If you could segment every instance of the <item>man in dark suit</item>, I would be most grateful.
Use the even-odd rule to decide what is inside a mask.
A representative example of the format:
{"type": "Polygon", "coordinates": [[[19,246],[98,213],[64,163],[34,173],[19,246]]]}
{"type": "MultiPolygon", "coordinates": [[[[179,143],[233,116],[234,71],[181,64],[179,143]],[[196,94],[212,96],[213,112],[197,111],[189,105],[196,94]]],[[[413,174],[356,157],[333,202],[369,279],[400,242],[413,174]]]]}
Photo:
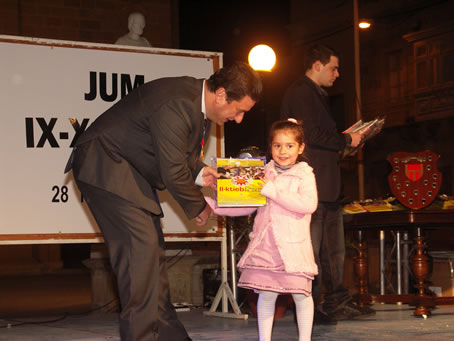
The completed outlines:
{"type": "Polygon", "coordinates": [[[203,141],[208,138],[211,122],[221,125],[228,121],[241,122],[245,112],[249,111],[260,97],[262,85],[258,75],[245,63],[237,63],[217,71],[207,80],[186,77],[164,78],[149,82],[134,90],[97,118],[78,139],[65,171],[72,169],[75,180],[101,231],[109,251],[110,261],[117,279],[121,305],[120,322],[121,339],[130,341],[189,340],[186,330],[179,321],[170,300],[164,252],[164,239],[160,225],[161,209],[156,191],[167,189],[183,209],[189,219],[194,219],[198,225],[205,225],[212,211],[205,201],[199,186],[214,187],[216,179],[220,176],[214,169],[202,163],[200,157],[203,141]]]}
{"type": "Polygon", "coordinates": [[[331,87],[339,75],[339,58],[335,51],[328,47],[321,45],[317,45],[310,48],[305,58],[305,74],[288,88],[284,96],[281,108],[282,119],[292,117],[302,121],[304,130],[306,147],[305,154],[315,173],[319,200],[318,207],[312,216],[311,225],[311,235],[315,259],[319,269],[319,273],[313,284],[314,303],[320,300],[322,282],[326,289],[324,297],[323,308],[316,307],[314,321],[324,323],[334,323],[338,320],[352,319],[360,315],[371,314],[371,310],[361,309],[351,298],[343,283],[343,276],[345,249],[342,209],[339,201],[341,194],[341,178],[339,161],[346,146],[359,146],[362,137],[357,133],[345,134],[339,132],[331,115],[327,92],[321,87],[331,87]]]}

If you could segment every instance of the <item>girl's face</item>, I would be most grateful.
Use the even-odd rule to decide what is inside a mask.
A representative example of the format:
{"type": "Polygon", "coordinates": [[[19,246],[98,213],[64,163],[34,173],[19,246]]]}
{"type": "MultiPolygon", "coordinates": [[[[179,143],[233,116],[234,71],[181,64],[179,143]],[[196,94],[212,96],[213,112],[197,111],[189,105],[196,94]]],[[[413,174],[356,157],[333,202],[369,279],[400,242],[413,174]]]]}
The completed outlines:
{"type": "Polygon", "coordinates": [[[280,130],[276,132],[271,145],[271,151],[273,160],[277,163],[282,166],[289,166],[295,164],[299,155],[302,154],[305,146],[304,144],[300,144],[296,141],[294,133],[290,131],[280,130]]]}

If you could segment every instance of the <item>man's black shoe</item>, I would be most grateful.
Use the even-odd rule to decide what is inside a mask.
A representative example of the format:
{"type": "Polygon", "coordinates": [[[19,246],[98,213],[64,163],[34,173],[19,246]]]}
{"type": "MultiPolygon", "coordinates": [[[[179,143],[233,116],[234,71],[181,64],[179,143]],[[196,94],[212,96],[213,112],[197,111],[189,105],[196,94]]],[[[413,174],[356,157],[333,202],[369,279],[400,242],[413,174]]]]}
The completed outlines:
{"type": "Polygon", "coordinates": [[[358,311],[359,310],[348,308],[350,307],[345,306],[341,306],[330,314],[332,318],[338,321],[351,320],[356,318],[362,314],[358,311]]]}
{"type": "Polygon", "coordinates": [[[350,301],[346,303],[346,306],[351,309],[359,311],[361,317],[371,316],[376,314],[376,312],[375,310],[371,308],[366,306],[364,307],[360,307],[355,301],[351,300],[350,301]]]}
{"type": "Polygon", "coordinates": [[[364,317],[371,316],[376,314],[375,310],[369,307],[360,307],[354,300],[349,300],[348,302],[341,306],[330,314],[332,318],[338,321],[346,320],[350,320],[364,317]]]}
{"type": "Polygon", "coordinates": [[[337,323],[336,319],[335,319],[331,316],[317,309],[315,309],[314,314],[314,324],[319,325],[336,325],[337,323]]]}

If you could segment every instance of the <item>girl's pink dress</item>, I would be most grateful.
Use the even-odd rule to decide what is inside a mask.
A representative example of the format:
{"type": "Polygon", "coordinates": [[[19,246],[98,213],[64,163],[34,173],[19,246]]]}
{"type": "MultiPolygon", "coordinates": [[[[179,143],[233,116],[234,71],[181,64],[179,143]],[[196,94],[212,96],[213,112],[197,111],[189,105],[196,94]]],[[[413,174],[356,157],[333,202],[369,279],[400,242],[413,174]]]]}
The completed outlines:
{"type": "Polygon", "coordinates": [[[312,290],[312,281],[318,272],[314,257],[310,235],[310,219],[317,206],[317,196],[315,178],[311,167],[304,162],[300,162],[285,172],[278,174],[272,161],[266,166],[265,173],[266,183],[260,192],[267,197],[267,205],[257,208],[219,208],[213,199],[205,198],[217,215],[239,216],[251,214],[257,209],[253,230],[250,234],[250,242],[238,264],[241,274],[237,286],[251,289],[271,291],[282,293],[298,293],[310,295],[312,290]]]}
{"type": "Polygon", "coordinates": [[[255,290],[261,290],[272,291],[280,293],[298,293],[310,295],[312,291],[312,282],[314,278],[313,274],[305,273],[289,273],[285,271],[284,265],[282,260],[272,233],[265,232],[262,241],[253,254],[248,257],[251,262],[263,264],[261,268],[254,266],[248,267],[247,262],[241,269],[241,275],[237,283],[238,287],[248,288],[255,290]]]}

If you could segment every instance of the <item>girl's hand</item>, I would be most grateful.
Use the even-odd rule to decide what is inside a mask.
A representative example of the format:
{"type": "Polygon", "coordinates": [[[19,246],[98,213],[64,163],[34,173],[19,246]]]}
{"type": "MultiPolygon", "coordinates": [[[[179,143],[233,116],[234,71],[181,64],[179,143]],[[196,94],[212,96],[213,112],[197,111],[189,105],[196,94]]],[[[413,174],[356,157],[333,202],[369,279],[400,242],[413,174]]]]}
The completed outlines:
{"type": "Polygon", "coordinates": [[[257,183],[259,187],[260,186],[262,188],[263,188],[267,181],[266,182],[265,178],[261,179],[262,182],[259,182],[257,183]]]}

